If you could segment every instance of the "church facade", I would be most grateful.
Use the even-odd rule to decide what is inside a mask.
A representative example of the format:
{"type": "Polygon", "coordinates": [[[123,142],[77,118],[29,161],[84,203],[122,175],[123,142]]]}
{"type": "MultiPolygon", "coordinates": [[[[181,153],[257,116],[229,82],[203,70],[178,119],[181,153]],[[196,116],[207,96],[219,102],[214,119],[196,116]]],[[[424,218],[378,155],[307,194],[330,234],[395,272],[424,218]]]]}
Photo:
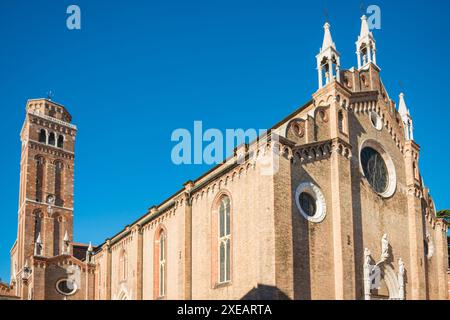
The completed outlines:
{"type": "Polygon", "coordinates": [[[98,246],[74,243],[73,238],[73,184],[76,128],[66,107],[47,99],[28,100],[26,108],[26,117],[21,134],[22,150],[17,240],[11,251],[11,284],[0,286],[2,295],[36,300],[185,299],[336,299],[340,300],[373,299],[448,299],[447,275],[448,263],[446,222],[436,217],[436,209],[429,191],[424,184],[419,168],[420,147],[413,138],[413,121],[402,93],[397,105],[389,96],[380,77],[375,40],[369,29],[366,17],[362,17],[361,31],[356,43],[358,66],[347,70],[341,69],[339,53],[332,39],[329,23],[325,24],[323,45],[317,57],[318,87],[311,100],[273,127],[267,135],[252,143],[239,146],[234,155],[195,180],[186,182],[175,194],[98,246]]]}

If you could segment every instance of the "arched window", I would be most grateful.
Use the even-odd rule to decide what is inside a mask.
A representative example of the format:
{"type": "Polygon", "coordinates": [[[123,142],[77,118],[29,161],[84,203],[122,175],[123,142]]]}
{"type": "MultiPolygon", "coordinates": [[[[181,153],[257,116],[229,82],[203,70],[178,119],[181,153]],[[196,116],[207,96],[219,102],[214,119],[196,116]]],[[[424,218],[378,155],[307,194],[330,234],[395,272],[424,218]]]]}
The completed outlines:
{"type": "Polygon", "coordinates": [[[47,141],[47,135],[45,130],[43,129],[41,129],[39,135],[39,142],[42,143],[46,143],[47,141]]]}
{"type": "Polygon", "coordinates": [[[219,206],[219,235],[218,239],[219,249],[219,283],[222,283],[231,281],[231,223],[230,204],[230,200],[228,196],[224,196],[220,201],[219,206]]]}
{"type": "Polygon", "coordinates": [[[35,243],[38,237],[41,232],[42,219],[41,218],[41,212],[38,210],[34,212],[34,217],[35,221],[34,224],[34,241],[35,243]]]}
{"type": "Polygon", "coordinates": [[[127,255],[125,250],[123,249],[121,250],[119,261],[119,265],[120,273],[119,271],[120,276],[120,280],[122,281],[127,279],[127,255]]]}
{"type": "Polygon", "coordinates": [[[55,195],[56,199],[55,200],[55,204],[58,206],[63,206],[62,187],[63,189],[63,163],[59,161],[58,161],[56,162],[55,163],[55,184],[54,182],[55,188],[55,195]]]}
{"type": "Polygon", "coordinates": [[[166,249],[165,245],[166,241],[166,235],[164,231],[162,231],[160,235],[159,248],[159,296],[161,297],[165,296],[165,287],[166,267],[166,249]]]}
{"type": "Polygon", "coordinates": [[[338,116],[338,127],[340,132],[344,132],[344,116],[342,111],[339,111],[338,116]]]}
{"type": "Polygon", "coordinates": [[[97,291],[97,300],[101,300],[102,298],[102,270],[101,265],[99,262],[97,265],[97,281],[98,279],[97,286],[98,290],[97,291]]]}
{"type": "Polygon", "coordinates": [[[45,162],[43,157],[39,156],[35,158],[36,164],[36,179],[35,183],[36,201],[40,203],[43,199],[43,190],[44,170],[45,162]]]}
{"type": "Polygon", "coordinates": [[[48,141],[48,144],[51,145],[55,146],[55,142],[56,138],[55,139],[55,135],[52,131],[52,133],[50,133],[48,141]]]}
{"type": "Polygon", "coordinates": [[[58,136],[57,147],[59,148],[63,148],[64,146],[64,136],[60,135],[58,136]]]}
{"type": "Polygon", "coordinates": [[[167,234],[166,229],[161,225],[155,234],[154,249],[154,297],[160,299],[166,297],[167,279],[167,234]]]}
{"type": "Polygon", "coordinates": [[[54,244],[54,256],[58,256],[60,254],[61,250],[61,245],[60,241],[61,231],[62,217],[56,215],[54,218],[54,230],[53,234],[54,244]]]}

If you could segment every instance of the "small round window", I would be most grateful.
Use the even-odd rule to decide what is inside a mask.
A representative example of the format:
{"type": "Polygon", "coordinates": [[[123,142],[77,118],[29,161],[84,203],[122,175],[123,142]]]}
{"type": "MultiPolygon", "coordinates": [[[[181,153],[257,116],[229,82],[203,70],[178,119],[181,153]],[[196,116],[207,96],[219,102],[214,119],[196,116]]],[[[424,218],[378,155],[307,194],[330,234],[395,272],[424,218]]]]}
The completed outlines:
{"type": "Polygon", "coordinates": [[[77,290],[77,286],[75,282],[71,280],[65,279],[58,281],[56,285],[56,288],[59,293],[66,296],[73,295],[77,290]]]}
{"type": "Polygon", "coordinates": [[[309,182],[304,182],[298,186],[295,195],[296,204],[299,211],[303,217],[309,221],[314,223],[318,223],[322,222],[325,218],[326,214],[326,205],[324,196],[320,189],[315,185],[309,182]]]}

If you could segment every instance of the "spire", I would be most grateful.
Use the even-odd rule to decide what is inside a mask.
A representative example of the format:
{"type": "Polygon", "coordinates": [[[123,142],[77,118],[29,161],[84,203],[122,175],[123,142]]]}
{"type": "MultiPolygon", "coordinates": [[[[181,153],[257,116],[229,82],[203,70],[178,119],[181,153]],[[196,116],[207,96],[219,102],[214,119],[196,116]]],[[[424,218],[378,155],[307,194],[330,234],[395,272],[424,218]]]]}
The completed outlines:
{"type": "Polygon", "coordinates": [[[409,111],[406,105],[404,97],[404,93],[400,93],[399,98],[399,113],[402,117],[403,120],[403,117],[406,117],[410,115],[409,111]]]}
{"type": "Polygon", "coordinates": [[[322,46],[321,51],[323,51],[331,47],[335,48],[335,45],[332,39],[331,33],[330,30],[330,25],[327,21],[324,26],[324,37],[322,46]]]}
{"type": "Polygon", "coordinates": [[[67,230],[66,229],[65,234],[63,241],[65,242],[69,242],[69,239],[67,230]]]}
{"type": "Polygon", "coordinates": [[[89,242],[88,250],[86,251],[91,252],[93,252],[93,249],[92,244],[93,243],[89,242]]]}
{"type": "Polygon", "coordinates": [[[399,98],[399,109],[398,111],[401,117],[402,121],[404,125],[405,137],[406,140],[414,140],[413,133],[413,122],[411,116],[410,117],[410,112],[406,105],[404,97],[404,93],[400,93],[399,98]]]}
{"type": "Polygon", "coordinates": [[[367,18],[364,14],[361,18],[362,23],[361,24],[360,38],[366,37],[370,35],[369,27],[368,25],[367,18]]]}

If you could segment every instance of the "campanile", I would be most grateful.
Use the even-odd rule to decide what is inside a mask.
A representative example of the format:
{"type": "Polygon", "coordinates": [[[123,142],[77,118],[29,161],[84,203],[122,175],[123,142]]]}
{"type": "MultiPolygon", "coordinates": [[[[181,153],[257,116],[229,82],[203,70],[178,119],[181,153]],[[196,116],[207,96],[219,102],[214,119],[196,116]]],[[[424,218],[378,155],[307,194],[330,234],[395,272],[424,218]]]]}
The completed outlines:
{"type": "Polygon", "coordinates": [[[20,136],[22,140],[18,221],[18,231],[17,240],[11,252],[12,258],[12,279],[20,279],[24,268],[32,256],[46,257],[47,258],[72,253],[70,246],[65,247],[65,241],[73,241],[74,145],[77,129],[75,125],[71,124],[72,117],[65,107],[49,99],[33,99],[26,102],[26,116],[20,136]]]}

